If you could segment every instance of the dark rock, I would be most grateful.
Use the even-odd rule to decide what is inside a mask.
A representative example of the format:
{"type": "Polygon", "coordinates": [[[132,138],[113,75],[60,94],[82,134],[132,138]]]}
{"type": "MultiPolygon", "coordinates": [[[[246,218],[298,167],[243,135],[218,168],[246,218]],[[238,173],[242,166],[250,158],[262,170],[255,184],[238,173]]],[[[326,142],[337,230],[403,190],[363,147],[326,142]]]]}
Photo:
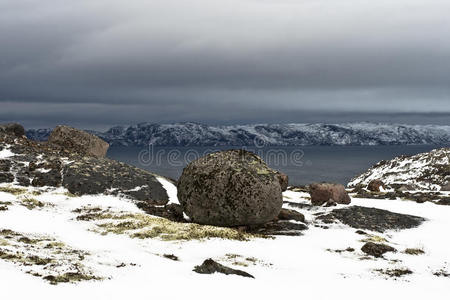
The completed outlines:
{"type": "Polygon", "coordinates": [[[282,208],[278,216],[278,219],[281,220],[293,220],[301,222],[305,222],[305,216],[301,213],[297,211],[289,209],[282,208]]]}
{"type": "Polygon", "coordinates": [[[1,169],[10,169],[7,173],[0,172],[0,181],[13,182],[15,173],[15,179],[18,184],[25,186],[33,185],[38,187],[45,186],[57,187],[62,186],[66,187],[74,195],[97,194],[123,195],[133,200],[137,203],[143,203],[149,205],[165,205],[168,201],[168,194],[158,180],[156,175],[129,165],[108,159],[85,156],[73,151],[69,151],[55,144],[41,143],[19,137],[11,137],[0,132],[0,148],[8,147],[15,155],[0,162],[1,169]]]}
{"type": "Polygon", "coordinates": [[[445,185],[444,184],[441,188],[441,191],[450,191],[450,181],[445,185]]]}
{"type": "Polygon", "coordinates": [[[78,154],[100,158],[105,157],[108,149],[109,148],[109,144],[98,137],[84,131],[73,128],[66,126],[57,126],[52,132],[49,137],[48,142],[52,144],[56,144],[69,151],[77,152],[78,154]]]}
{"type": "Polygon", "coordinates": [[[61,186],[62,177],[60,169],[52,169],[48,172],[37,172],[37,170],[34,174],[34,178],[31,183],[32,186],[37,187],[49,186],[53,187],[57,187],[61,186]]]}
{"type": "Polygon", "coordinates": [[[325,207],[328,207],[337,206],[337,203],[334,201],[330,199],[330,200],[327,201],[325,205],[325,207]]]}
{"type": "Polygon", "coordinates": [[[230,268],[218,263],[211,259],[207,259],[201,264],[203,265],[195,266],[193,270],[193,271],[197,273],[204,274],[212,274],[217,272],[220,273],[228,275],[237,275],[245,277],[254,278],[252,275],[244,271],[239,270],[230,268]]]}
{"type": "Polygon", "coordinates": [[[309,229],[305,224],[289,222],[290,221],[273,221],[275,222],[270,222],[258,227],[245,229],[247,232],[252,233],[264,235],[275,236],[279,235],[280,236],[299,236],[303,234],[302,231],[309,229]]]}
{"type": "Polygon", "coordinates": [[[186,221],[183,216],[183,212],[181,206],[177,204],[170,204],[163,206],[156,206],[143,201],[137,202],[137,206],[144,211],[149,214],[161,217],[177,222],[186,222],[186,221]]]}
{"type": "Polygon", "coordinates": [[[372,180],[368,185],[367,188],[369,191],[376,192],[380,192],[381,187],[382,188],[385,189],[385,185],[382,180],[377,179],[376,180],[372,180]]]}
{"type": "Polygon", "coordinates": [[[354,228],[360,228],[375,231],[382,232],[393,229],[404,229],[413,228],[419,226],[426,219],[419,217],[410,215],[394,213],[386,210],[357,206],[352,206],[348,208],[336,209],[327,215],[319,216],[317,219],[324,221],[326,223],[333,223],[337,220],[354,228]]]}
{"type": "Polygon", "coordinates": [[[355,231],[356,234],[363,235],[367,235],[367,233],[361,230],[356,230],[358,231],[355,231]]]}
{"type": "Polygon", "coordinates": [[[347,193],[344,186],[339,184],[325,183],[320,183],[318,184],[311,184],[310,189],[311,201],[313,205],[319,206],[325,204],[331,200],[338,204],[350,204],[351,199],[347,193]]]}
{"type": "Polygon", "coordinates": [[[172,254],[163,254],[163,257],[174,261],[178,261],[179,259],[178,257],[172,254]]]}
{"type": "Polygon", "coordinates": [[[1,172],[0,173],[0,183],[10,183],[14,181],[14,177],[11,173],[1,172]]]}
{"type": "Polygon", "coordinates": [[[165,205],[168,201],[168,196],[166,191],[154,175],[144,170],[119,162],[107,159],[102,159],[90,157],[83,157],[76,161],[65,166],[63,170],[64,175],[63,184],[70,192],[76,195],[95,194],[102,193],[116,195],[120,194],[128,196],[132,199],[145,202],[154,205],[165,205]]]}
{"type": "Polygon", "coordinates": [[[178,221],[178,222],[183,221],[184,221],[183,210],[182,206],[178,204],[172,203],[165,206],[168,212],[172,217],[171,219],[178,221]]]}
{"type": "Polygon", "coordinates": [[[178,182],[178,198],[186,214],[196,223],[223,226],[257,225],[266,223],[278,217],[282,204],[281,188],[277,172],[269,168],[256,154],[243,150],[229,150],[212,153],[190,163],[184,170],[178,182]]]}
{"type": "Polygon", "coordinates": [[[0,172],[9,172],[11,167],[11,162],[10,160],[2,159],[0,161],[0,172]]]}
{"type": "Polygon", "coordinates": [[[29,177],[23,176],[16,176],[16,180],[19,185],[27,187],[28,186],[31,184],[30,181],[29,177]]]}
{"type": "Polygon", "coordinates": [[[362,251],[368,255],[370,255],[376,257],[380,257],[384,254],[388,252],[396,252],[396,249],[388,245],[370,242],[367,242],[361,249],[362,251]]]}
{"type": "Polygon", "coordinates": [[[450,198],[443,198],[436,202],[436,204],[441,205],[450,205],[450,198]]]}
{"type": "Polygon", "coordinates": [[[396,191],[401,192],[412,191],[419,190],[420,188],[420,187],[414,184],[391,184],[392,188],[394,188],[396,191]]]}
{"type": "Polygon", "coordinates": [[[9,124],[4,124],[0,125],[0,132],[14,136],[19,137],[21,137],[25,135],[25,131],[23,126],[17,123],[7,123],[9,124]]]}
{"type": "Polygon", "coordinates": [[[279,171],[277,172],[278,176],[278,179],[280,183],[281,189],[283,192],[287,190],[289,182],[289,179],[287,175],[279,171]]]}

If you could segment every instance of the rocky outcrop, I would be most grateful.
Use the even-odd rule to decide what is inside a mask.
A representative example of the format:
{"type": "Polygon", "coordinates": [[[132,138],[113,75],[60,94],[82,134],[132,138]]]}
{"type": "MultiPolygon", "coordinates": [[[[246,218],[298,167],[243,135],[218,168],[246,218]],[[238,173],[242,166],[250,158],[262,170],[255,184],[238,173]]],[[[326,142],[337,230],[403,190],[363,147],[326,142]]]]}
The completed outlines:
{"type": "Polygon", "coordinates": [[[239,270],[228,267],[225,266],[219,263],[218,263],[212,259],[207,259],[200,265],[194,267],[193,271],[197,273],[203,274],[207,274],[220,273],[228,275],[237,275],[245,277],[254,278],[252,275],[244,271],[239,270]]]}
{"type": "Polygon", "coordinates": [[[66,187],[70,193],[77,195],[104,194],[109,195],[121,195],[129,198],[142,205],[152,206],[157,205],[165,205],[168,201],[168,196],[166,191],[158,180],[156,175],[129,165],[109,159],[82,155],[79,151],[73,151],[52,143],[37,143],[15,135],[0,133],[0,151],[7,148],[13,155],[0,160],[0,183],[13,183],[24,186],[31,185],[37,187],[66,187]]]}
{"type": "Polygon", "coordinates": [[[365,229],[379,232],[383,232],[387,230],[393,230],[413,228],[419,226],[425,219],[417,216],[395,213],[386,210],[357,206],[352,206],[348,208],[336,209],[328,214],[320,216],[316,219],[321,220],[325,223],[334,223],[338,221],[357,229],[365,229]]]}
{"type": "Polygon", "coordinates": [[[66,126],[57,126],[52,132],[49,137],[48,142],[52,144],[58,145],[67,150],[78,153],[84,156],[91,156],[99,158],[105,157],[108,149],[109,148],[109,144],[96,136],[95,136],[84,131],[66,126]]]}
{"type": "Polygon", "coordinates": [[[8,123],[6,124],[1,124],[0,127],[0,132],[10,135],[18,137],[21,137],[25,135],[25,131],[23,126],[17,123],[8,123]]]}
{"type": "Polygon", "coordinates": [[[382,161],[375,165],[366,172],[355,178],[348,184],[349,187],[366,186],[373,180],[380,180],[389,187],[395,188],[403,186],[407,189],[411,188],[424,191],[438,191],[447,185],[450,179],[450,148],[442,148],[419,154],[412,156],[400,156],[388,161],[382,161]]]}
{"type": "Polygon", "coordinates": [[[277,172],[271,169],[256,154],[243,150],[229,150],[209,154],[189,164],[184,170],[178,182],[178,198],[186,214],[196,223],[223,226],[257,225],[266,223],[276,218],[280,211],[282,204],[281,188],[277,172]]]}
{"type": "Polygon", "coordinates": [[[319,206],[325,204],[332,205],[333,203],[338,204],[347,204],[351,203],[351,199],[347,193],[344,186],[339,184],[327,183],[321,183],[317,184],[311,184],[309,191],[311,197],[311,201],[313,205],[319,206]]]}
{"type": "Polygon", "coordinates": [[[145,202],[156,205],[165,205],[168,201],[168,197],[165,190],[156,178],[155,175],[141,169],[123,163],[108,159],[101,159],[90,157],[84,157],[80,159],[65,165],[62,171],[63,176],[62,185],[75,195],[96,194],[102,194],[125,195],[132,199],[145,202]]]}
{"type": "Polygon", "coordinates": [[[396,249],[388,245],[384,244],[369,242],[365,243],[361,249],[361,250],[368,255],[370,255],[376,257],[382,257],[384,253],[391,252],[396,252],[396,249]]]}

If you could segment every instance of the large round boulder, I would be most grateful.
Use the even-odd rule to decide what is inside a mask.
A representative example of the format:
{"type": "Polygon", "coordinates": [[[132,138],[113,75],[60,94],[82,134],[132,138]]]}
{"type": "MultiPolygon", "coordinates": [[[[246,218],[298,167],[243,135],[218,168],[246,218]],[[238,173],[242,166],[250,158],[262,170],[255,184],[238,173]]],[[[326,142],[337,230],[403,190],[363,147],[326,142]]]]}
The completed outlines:
{"type": "Polygon", "coordinates": [[[178,182],[178,198],[186,214],[196,223],[223,226],[258,225],[274,220],[278,215],[282,206],[282,193],[278,173],[268,167],[264,161],[253,153],[243,150],[229,150],[209,154],[190,163],[184,170],[178,182]]]}

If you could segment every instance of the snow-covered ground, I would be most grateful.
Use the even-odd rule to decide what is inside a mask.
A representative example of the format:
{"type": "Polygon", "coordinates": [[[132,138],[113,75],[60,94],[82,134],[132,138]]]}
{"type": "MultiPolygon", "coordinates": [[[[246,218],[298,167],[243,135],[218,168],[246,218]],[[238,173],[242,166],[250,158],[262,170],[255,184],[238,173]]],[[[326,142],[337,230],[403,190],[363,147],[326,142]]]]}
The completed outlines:
{"type": "MultiPolygon", "coordinates": [[[[35,270],[46,273],[40,266],[29,266],[0,259],[0,283],[2,299],[231,299],[391,299],[447,299],[450,291],[450,277],[432,275],[440,271],[450,273],[450,206],[437,206],[430,202],[419,204],[412,201],[390,200],[353,199],[351,205],[374,207],[423,217],[428,220],[418,228],[399,231],[389,231],[382,234],[368,231],[378,239],[385,238],[398,252],[385,254],[384,258],[360,259],[366,257],[361,250],[365,236],[355,233],[356,229],[341,225],[332,225],[327,229],[315,227],[314,213],[331,210],[335,208],[300,209],[286,204],[286,208],[295,209],[303,213],[309,223],[309,229],[301,236],[280,236],[273,239],[254,238],[249,241],[242,241],[218,239],[179,241],[167,241],[156,238],[138,239],[125,234],[100,234],[93,222],[77,220],[76,209],[99,208],[114,212],[141,213],[135,205],[123,198],[108,196],[92,196],[74,197],[62,189],[53,189],[40,194],[31,189],[14,194],[0,191],[0,202],[8,208],[0,212],[0,230],[9,229],[27,236],[49,238],[69,249],[86,252],[82,265],[93,275],[102,279],[52,285],[40,277],[29,274],[35,270]],[[255,279],[223,274],[204,275],[193,272],[194,266],[201,264],[206,258],[211,258],[225,265],[245,271],[253,275],[255,279]],[[394,269],[409,268],[412,274],[394,278],[378,273],[375,269],[394,269]],[[407,248],[420,248],[426,253],[422,255],[409,255],[402,252],[407,248]],[[178,257],[179,262],[164,258],[163,254],[172,254],[178,257]],[[38,205],[28,205],[25,197],[32,197],[38,205]],[[355,248],[354,252],[335,252],[349,247],[355,248]]],[[[286,201],[297,203],[308,203],[307,194],[288,190],[284,195],[286,201]]],[[[172,202],[176,202],[176,188],[169,182],[161,178],[172,202]]],[[[23,248],[27,251],[35,251],[37,246],[23,248]]],[[[9,247],[0,243],[0,250],[9,247]]]]}

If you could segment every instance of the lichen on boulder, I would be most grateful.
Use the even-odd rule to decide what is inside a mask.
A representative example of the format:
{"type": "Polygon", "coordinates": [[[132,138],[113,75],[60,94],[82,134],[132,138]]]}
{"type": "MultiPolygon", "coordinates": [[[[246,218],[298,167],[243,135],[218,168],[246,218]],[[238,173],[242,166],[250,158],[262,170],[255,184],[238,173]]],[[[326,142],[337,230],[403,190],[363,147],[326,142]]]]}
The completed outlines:
{"type": "Polygon", "coordinates": [[[282,204],[282,196],[280,183],[277,172],[269,168],[263,160],[253,153],[243,150],[229,150],[212,153],[190,163],[184,170],[178,182],[178,198],[186,214],[196,223],[223,226],[259,225],[274,220],[280,212],[282,204]]]}

